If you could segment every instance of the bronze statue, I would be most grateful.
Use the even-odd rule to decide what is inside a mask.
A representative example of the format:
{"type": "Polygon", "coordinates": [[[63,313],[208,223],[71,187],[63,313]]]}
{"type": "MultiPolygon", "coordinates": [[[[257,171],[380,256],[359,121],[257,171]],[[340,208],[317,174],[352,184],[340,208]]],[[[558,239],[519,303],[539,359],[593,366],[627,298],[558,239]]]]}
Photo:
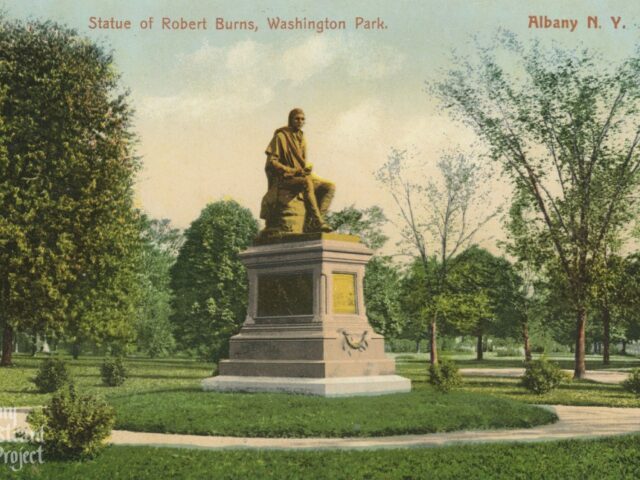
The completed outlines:
{"type": "Polygon", "coordinates": [[[312,173],[312,165],[306,159],[306,142],[302,129],[305,122],[304,112],[297,108],[289,113],[288,126],[277,129],[266,151],[267,159],[265,169],[268,182],[268,190],[262,201],[260,217],[266,220],[266,227],[261,236],[267,236],[288,233],[332,232],[331,227],[326,223],[324,216],[328,210],[335,191],[335,185],[331,182],[323,179],[312,173]]]}

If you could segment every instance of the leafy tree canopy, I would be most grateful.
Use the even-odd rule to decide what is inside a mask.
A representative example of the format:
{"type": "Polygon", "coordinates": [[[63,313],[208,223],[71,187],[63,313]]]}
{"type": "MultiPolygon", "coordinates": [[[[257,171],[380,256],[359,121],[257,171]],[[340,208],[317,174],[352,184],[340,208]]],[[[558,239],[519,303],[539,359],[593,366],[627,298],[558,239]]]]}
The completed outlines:
{"type": "Polygon", "coordinates": [[[226,354],[230,336],[238,331],[245,318],[248,296],[248,288],[245,268],[240,261],[238,254],[249,246],[258,233],[258,224],[251,212],[234,201],[220,201],[208,204],[185,232],[185,239],[175,263],[171,270],[171,285],[175,294],[173,322],[177,339],[185,348],[189,348],[210,359],[217,360],[226,354]]]}
{"type": "Polygon", "coordinates": [[[134,137],[131,131],[131,113],[110,53],[72,30],[51,22],[18,22],[0,18],[0,236],[0,322],[4,327],[3,363],[8,363],[7,338],[11,338],[14,330],[72,332],[108,336],[126,335],[136,296],[135,270],[139,251],[137,215],[132,206],[132,186],[139,163],[133,152],[134,137]]]}

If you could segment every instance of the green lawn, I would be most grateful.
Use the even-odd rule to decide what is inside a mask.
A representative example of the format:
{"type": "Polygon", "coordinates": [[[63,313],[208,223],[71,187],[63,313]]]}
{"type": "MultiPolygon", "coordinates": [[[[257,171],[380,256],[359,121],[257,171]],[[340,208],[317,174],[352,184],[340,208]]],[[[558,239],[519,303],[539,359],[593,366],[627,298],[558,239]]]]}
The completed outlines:
{"type": "MultiPolygon", "coordinates": [[[[446,395],[437,392],[414,376],[414,389],[411,393],[382,396],[329,399],[308,396],[277,394],[226,394],[201,391],[200,380],[210,374],[211,365],[185,360],[128,360],[129,378],[123,386],[114,388],[102,387],[99,376],[100,358],[83,358],[70,362],[72,374],[82,389],[103,394],[117,411],[116,428],[140,431],[237,436],[294,437],[317,436],[335,437],[354,436],[372,436],[449,431],[464,429],[519,428],[553,422],[556,416],[547,411],[505,398],[499,398],[476,392],[456,392],[446,395]]],[[[33,376],[39,359],[16,357],[16,366],[0,378],[0,406],[43,404],[48,396],[37,393],[28,378],[33,376]]]]}
{"type": "MultiPolygon", "coordinates": [[[[494,352],[485,352],[483,360],[479,361],[475,359],[475,353],[444,352],[440,355],[454,361],[459,368],[520,368],[524,366],[524,359],[521,357],[498,357],[494,352]]],[[[633,356],[612,355],[610,363],[604,366],[601,355],[586,355],[586,364],[587,370],[629,370],[633,368],[640,368],[640,358],[633,356]]],[[[556,354],[546,355],[546,358],[560,365],[561,368],[574,371],[574,363],[573,354],[556,354]]],[[[423,363],[428,361],[428,354],[393,354],[399,362],[419,362],[423,363]]],[[[538,358],[541,356],[535,353],[534,358],[538,358]]]]}
{"type": "MultiPolygon", "coordinates": [[[[339,437],[344,436],[373,436],[473,429],[523,427],[551,422],[553,418],[549,412],[530,407],[527,403],[633,407],[640,407],[640,398],[626,392],[618,385],[599,384],[587,381],[569,382],[554,391],[542,396],[532,395],[518,385],[518,378],[465,377],[462,389],[447,395],[436,392],[426,383],[427,368],[425,359],[400,356],[398,360],[398,373],[413,379],[412,393],[377,397],[362,397],[335,399],[277,394],[223,394],[201,391],[200,380],[211,375],[214,365],[186,359],[126,359],[131,376],[123,386],[112,388],[102,386],[99,373],[102,358],[82,357],[77,361],[69,360],[73,377],[81,388],[105,396],[117,411],[117,428],[139,431],[242,436],[294,437],[315,436],[339,437]]],[[[0,369],[0,406],[19,406],[42,405],[50,395],[38,394],[31,380],[41,359],[17,355],[15,368],[0,369]]],[[[459,356],[455,360],[458,365],[490,368],[521,365],[520,359],[489,357],[481,363],[471,359],[471,355],[459,356]]],[[[639,363],[635,357],[613,357],[613,366],[631,368],[639,363]]],[[[552,359],[570,367],[571,358],[561,357],[552,359]]],[[[595,366],[599,365],[594,359],[588,359],[595,366]]]]}
{"type": "MultiPolygon", "coordinates": [[[[295,452],[264,450],[211,451],[192,449],[110,446],[94,460],[83,462],[63,462],[48,460],[44,455],[44,464],[36,467],[28,466],[13,474],[8,466],[0,464],[0,478],[31,480],[49,479],[84,480],[155,479],[159,478],[194,479],[275,479],[279,480],[307,478],[320,479],[453,479],[620,479],[640,478],[640,436],[634,435],[600,440],[551,442],[535,444],[504,444],[464,445],[440,448],[361,451],[309,451],[295,452]]],[[[2,444],[5,449],[13,448],[7,444],[2,444]]],[[[13,445],[18,449],[28,447],[13,445]]]]}
{"type": "MultiPolygon", "coordinates": [[[[519,378],[471,377],[464,377],[463,391],[471,393],[481,393],[528,403],[586,406],[633,407],[640,407],[640,397],[625,391],[619,385],[598,383],[586,380],[565,382],[557,389],[544,395],[533,395],[519,385],[519,378]]],[[[523,367],[522,361],[514,358],[501,358],[495,357],[486,359],[480,362],[470,359],[469,356],[456,358],[452,355],[455,362],[460,368],[508,368],[523,367]]],[[[425,357],[410,357],[402,356],[397,362],[399,374],[410,377],[415,381],[426,382],[427,376],[425,357]]],[[[618,370],[623,370],[640,367],[640,359],[633,357],[614,357],[611,365],[616,365],[618,370]]],[[[571,360],[566,357],[551,357],[550,359],[565,368],[572,367],[571,360]]],[[[588,368],[594,369],[598,364],[592,357],[588,368]]]]}
{"type": "Polygon", "coordinates": [[[514,400],[530,403],[587,406],[628,407],[640,407],[640,397],[625,391],[618,385],[597,383],[586,380],[565,382],[555,390],[543,395],[531,394],[520,386],[518,379],[512,378],[465,377],[464,386],[464,392],[480,392],[514,400]]]}
{"type": "MultiPolygon", "coordinates": [[[[211,375],[214,365],[186,359],[141,359],[130,358],[125,361],[131,377],[124,385],[115,388],[103,386],[100,375],[100,369],[103,359],[96,357],[80,357],[79,361],[67,359],[74,380],[82,390],[100,394],[107,398],[131,396],[153,392],[160,395],[167,392],[194,388],[198,386],[201,379],[211,375]]],[[[14,367],[0,369],[0,406],[24,406],[41,405],[51,396],[47,394],[40,394],[31,380],[35,375],[39,364],[44,358],[40,356],[36,358],[20,355],[14,355],[14,367]]]]}

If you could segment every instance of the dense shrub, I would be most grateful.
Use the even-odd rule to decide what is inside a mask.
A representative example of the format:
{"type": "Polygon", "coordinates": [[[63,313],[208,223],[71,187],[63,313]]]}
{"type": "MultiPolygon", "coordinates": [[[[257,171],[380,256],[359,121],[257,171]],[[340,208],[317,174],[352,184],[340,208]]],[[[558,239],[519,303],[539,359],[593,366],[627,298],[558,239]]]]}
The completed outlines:
{"type": "Polygon", "coordinates": [[[62,359],[49,357],[41,363],[35,378],[33,380],[36,386],[41,393],[48,393],[55,392],[70,381],[70,375],[66,364],[62,359]]]}
{"type": "Polygon", "coordinates": [[[621,385],[626,390],[630,392],[640,396],[640,368],[634,368],[630,373],[627,379],[624,380],[621,385]]]}
{"type": "Polygon", "coordinates": [[[544,394],[556,388],[562,381],[567,379],[567,375],[563,373],[558,365],[549,361],[544,358],[531,361],[526,363],[525,368],[525,372],[522,378],[522,385],[528,390],[539,395],[544,394]]]}
{"type": "Polygon", "coordinates": [[[424,345],[417,345],[416,340],[406,339],[395,339],[389,338],[385,340],[385,346],[387,351],[395,353],[418,353],[418,351],[424,351],[424,345]]]}
{"type": "Polygon", "coordinates": [[[437,364],[429,366],[429,383],[442,392],[446,393],[461,385],[462,379],[457,367],[453,362],[444,360],[437,364]]]}
{"type": "Polygon", "coordinates": [[[36,435],[32,441],[43,443],[45,452],[50,455],[61,458],[82,458],[94,456],[103,445],[103,441],[109,436],[115,422],[115,414],[113,409],[102,400],[92,395],[83,395],[78,393],[74,385],[70,383],[68,387],[55,393],[43,410],[35,410],[29,414],[27,419],[33,431],[42,433],[40,437],[36,435]]]}
{"type": "Polygon", "coordinates": [[[499,357],[521,357],[525,354],[524,353],[522,348],[510,347],[501,347],[503,348],[496,349],[496,356],[499,357]]]}
{"type": "Polygon", "coordinates": [[[108,386],[118,386],[123,384],[127,377],[127,372],[121,357],[112,358],[114,357],[106,358],[101,366],[101,376],[104,384],[108,386]]]}

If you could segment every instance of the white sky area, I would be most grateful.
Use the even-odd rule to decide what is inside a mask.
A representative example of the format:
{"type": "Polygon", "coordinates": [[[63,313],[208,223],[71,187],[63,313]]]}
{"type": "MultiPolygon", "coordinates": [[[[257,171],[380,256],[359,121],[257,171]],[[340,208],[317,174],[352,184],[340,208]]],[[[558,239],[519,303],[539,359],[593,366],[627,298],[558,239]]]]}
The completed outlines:
{"type": "MultiPolygon", "coordinates": [[[[435,165],[441,153],[457,146],[464,151],[481,151],[473,132],[450,119],[435,99],[425,92],[424,83],[436,81],[451,67],[452,49],[464,54],[473,54],[472,37],[489,38],[500,27],[513,31],[524,42],[534,39],[570,46],[585,44],[613,60],[632,54],[639,34],[640,3],[620,1],[423,0],[419,1],[252,1],[76,0],[17,0],[0,3],[9,17],[51,19],[67,25],[113,49],[115,61],[136,111],[137,152],[142,158],[144,166],[136,185],[137,204],[153,217],[170,219],[176,227],[187,228],[208,202],[231,197],[258,214],[261,196],[265,193],[264,151],[275,129],[286,124],[288,110],[296,106],[306,110],[308,154],[317,174],[337,183],[334,211],[353,203],[361,209],[378,203],[392,220],[396,212],[392,201],[372,175],[386,160],[391,148],[411,148],[418,153],[418,166],[427,177],[437,175],[435,165]],[[266,17],[347,20],[346,31],[269,31],[266,17]],[[578,19],[576,31],[528,28],[529,15],[545,15],[552,19],[578,19]],[[207,31],[161,31],[161,17],[208,21],[207,31]],[[90,16],[131,20],[131,31],[89,30],[90,16]],[[254,20],[259,31],[221,31],[214,28],[216,16],[231,20],[254,20]],[[354,30],[354,17],[382,18],[388,27],[383,30],[354,30]],[[604,27],[595,31],[586,29],[586,16],[598,15],[604,27]],[[154,16],[153,30],[140,30],[139,21],[154,16]],[[625,29],[613,30],[609,17],[620,16],[625,29]]],[[[480,232],[477,239],[491,248],[495,239],[504,237],[497,219],[480,232]]],[[[495,204],[509,191],[504,179],[496,178],[491,185],[495,204]]]]}

